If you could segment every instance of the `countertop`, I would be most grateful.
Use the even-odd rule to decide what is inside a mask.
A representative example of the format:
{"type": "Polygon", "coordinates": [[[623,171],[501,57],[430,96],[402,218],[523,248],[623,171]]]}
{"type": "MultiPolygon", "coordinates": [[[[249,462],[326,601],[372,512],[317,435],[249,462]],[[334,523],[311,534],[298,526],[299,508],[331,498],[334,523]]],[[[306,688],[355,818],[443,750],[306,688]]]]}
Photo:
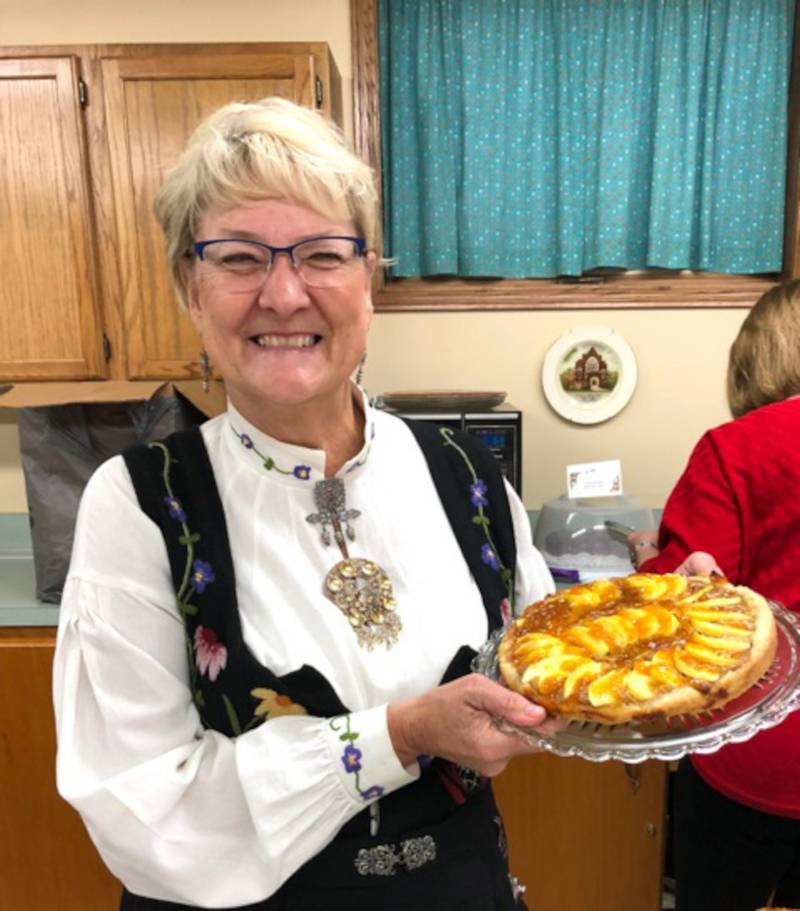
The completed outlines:
{"type": "MultiPolygon", "coordinates": [[[[35,597],[35,581],[33,556],[28,516],[24,514],[0,514],[0,627],[31,626],[53,627],[58,624],[59,605],[42,603],[35,597]]],[[[532,529],[535,529],[539,511],[529,511],[532,529]]],[[[562,583],[560,588],[572,583],[562,583]]],[[[661,510],[654,510],[657,517],[661,510]]]]}
{"type": "Polygon", "coordinates": [[[23,626],[56,626],[58,621],[58,606],[38,601],[35,596],[35,581],[32,548],[27,514],[0,514],[0,627],[23,626]]]}

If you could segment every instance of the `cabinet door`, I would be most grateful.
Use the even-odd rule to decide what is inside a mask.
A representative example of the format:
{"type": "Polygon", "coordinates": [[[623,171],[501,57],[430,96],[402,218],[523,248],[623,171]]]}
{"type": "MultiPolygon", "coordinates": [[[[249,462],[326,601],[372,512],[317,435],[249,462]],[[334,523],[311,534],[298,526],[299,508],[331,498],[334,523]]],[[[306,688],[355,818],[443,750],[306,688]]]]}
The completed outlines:
{"type": "Polygon", "coordinates": [[[96,281],[84,132],[80,109],[77,61],[69,57],[0,59],[0,368],[0,379],[18,380],[99,378],[105,375],[101,331],[96,298],[96,281]]]}
{"type": "Polygon", "coordinates": [[[121,887],[100,859],[77,813],[57,794],[55,780],[55,730],[52,706],[51,670],[55,644],[55,630],[39,628],[0,628],[0,757],[0,911],[43,911],[48,908],[63,911],[109,911],[118,907],[121,887]]]}
{"type": "Polygon", "coordinates": [[[577,758],[564,758],[544,753],[515,759],[495,781],[496,799],[506,826],[511,870],[527,888],[526,899],[531,911],[660,911],[663,862],[666,764],[655,761],[630,766],[617,761],[595,763],[577,758]]]}
{"type": "Polygon", "coordinates": [[[226,102],[256,100],[269,95],[278,95],[311,107],[315,92],[315,61],[311,53],[250,53],[167,56],[133,59],[103,59],[102,73],[115,208],[128,377],[180,379],[199,375],[199,341],[187,315],[179,309],[169,276],[162,233],[152,213],[153,198],[166,168],[175,162],[193,128],[204,117],[226,102]]]}

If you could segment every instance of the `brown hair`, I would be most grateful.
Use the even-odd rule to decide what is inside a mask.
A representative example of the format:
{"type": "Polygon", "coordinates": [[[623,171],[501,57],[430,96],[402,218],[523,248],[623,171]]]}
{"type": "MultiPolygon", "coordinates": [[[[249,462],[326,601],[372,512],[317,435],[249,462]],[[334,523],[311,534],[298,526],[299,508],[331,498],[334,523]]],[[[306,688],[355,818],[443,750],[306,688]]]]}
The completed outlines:
{"type": "Polygon", "coordinates": [[[776,286],[761,296],[751,309],[730,349],[727,382],[728,403],[734,416],[739,417],[754,409],[800,393],[800,280],[793,280],[776,286]]]}

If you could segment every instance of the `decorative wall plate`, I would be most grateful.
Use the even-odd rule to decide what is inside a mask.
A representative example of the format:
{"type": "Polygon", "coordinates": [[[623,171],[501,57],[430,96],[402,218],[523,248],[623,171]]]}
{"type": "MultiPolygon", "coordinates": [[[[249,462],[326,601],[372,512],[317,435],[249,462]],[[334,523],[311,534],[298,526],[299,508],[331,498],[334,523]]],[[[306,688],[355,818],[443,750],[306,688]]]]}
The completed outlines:
{"type": "Polygon", "coordinates": [[[625,407],[634,392],[637,378],[637,365],[632,349],[620,334],[608,327],[589,325],[573,328],[557,339],[548,350],[545,356],[542,373],[542,382],[545,395],[551,407],[561,416],[576,423],[591,424],[602,422],[614,416],[625,407]]]}

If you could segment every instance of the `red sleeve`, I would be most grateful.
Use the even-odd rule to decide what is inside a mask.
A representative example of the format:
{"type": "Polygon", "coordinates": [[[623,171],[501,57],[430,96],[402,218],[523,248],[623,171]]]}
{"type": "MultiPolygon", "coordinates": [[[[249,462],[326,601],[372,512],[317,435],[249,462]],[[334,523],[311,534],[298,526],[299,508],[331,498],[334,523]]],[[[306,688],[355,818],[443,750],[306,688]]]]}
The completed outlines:
{"type": "Polygon", "coordinates": [[[669,497],[663,514],[659,531],[659,555],[641,564],[639,572],[671,572],[693,551],[704,551],[713,555],[728,578],[735,579],[739,576],[742,548],[740,513],[736,499],[712,436],[707,433],[700,440],[691,455],[685,470],[669,497]]]}

